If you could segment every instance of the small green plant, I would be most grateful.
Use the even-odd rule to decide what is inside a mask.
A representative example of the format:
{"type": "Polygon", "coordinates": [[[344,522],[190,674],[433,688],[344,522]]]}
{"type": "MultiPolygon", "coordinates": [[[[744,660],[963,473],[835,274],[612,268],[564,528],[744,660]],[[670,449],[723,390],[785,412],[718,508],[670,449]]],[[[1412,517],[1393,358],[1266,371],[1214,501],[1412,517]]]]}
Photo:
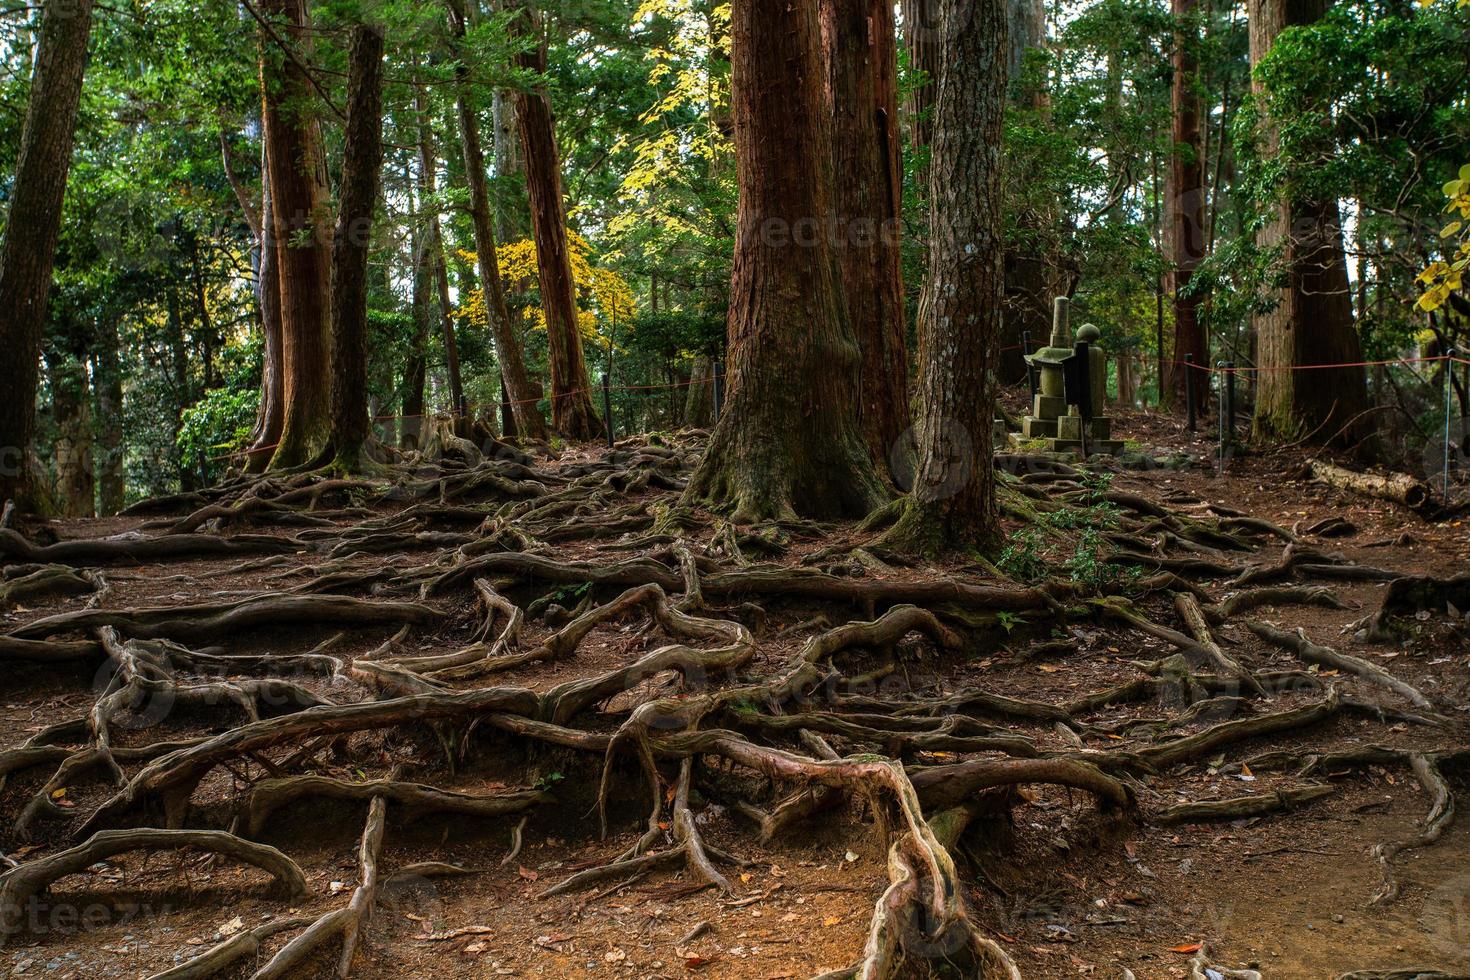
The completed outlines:
{"type": "Polygon", "coordinates": [[[1120,566],[1108,561],[1106,557],[1106,540],[1098,530],[1088,527],[1082,531],[1075,552],[1065,561],[1064,566],[1072,580],[1098,593],[1115,592],[1128,588],[1136,582],[1141,573],[1140,569],[1130,566],[1120,566]]]}
{"type": "Polygon", "coordinates": [[[1037,528],[1025,528],[1014,533],[996,560],[997,566],[1008,575],[1020,581],[1032,581],[1044,577],[1046,570],[1044,539],[1042,533],[1037,528]]]}
{"type": "Polygon", "coordinates": [[[553,788],[556,784],[565,779],[565,775],[557,770],[543,775],[534,783],[534,788],[540,791],[548,791],[553,788]]]}
{"type": "Polygon", "coordinates": [[[1008,635],[1018,626],[1025,625],[1026,621],[1024,617],[1016,613],[1004,610],[997,613],[997,623],[1008,635]]]}

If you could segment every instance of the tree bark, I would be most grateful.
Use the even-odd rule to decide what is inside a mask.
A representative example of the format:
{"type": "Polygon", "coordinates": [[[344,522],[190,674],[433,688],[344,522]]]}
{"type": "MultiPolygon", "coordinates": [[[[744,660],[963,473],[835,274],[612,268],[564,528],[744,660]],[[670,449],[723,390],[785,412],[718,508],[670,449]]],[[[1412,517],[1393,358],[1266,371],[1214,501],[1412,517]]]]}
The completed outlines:
{"type": "Polygon", "coordinates": [[[428,95],[424,87],[420,85],[416,91],[416,109],[418,117],[419,197],[423,207],[429,208],[426,225],[426,257],[439,300],[442,340],[444,346],[451,401],[451,415],[460,415],[465,403],[457,339],[441,227],[436,203],[432,203],[437,195],[437,156],[430,119],[428,95]]]}
{"type": "Polygon", "coordinates": [[[375,28],[357,24],[351,31],[349,62],[348,103],[339,208],[332,247],[332,442],[338,467],[350,472],[359,471],[370,434],[367,394],[368,357],[367,344],[367,271],[374,213],[377,205],[383,153],[381,136],[383,36],[375,28]]]}
{"type": "Polygon", "coordinates": [[[713,359],[705,356],[695,358],[690,376],[684,411],[684,425],[693,428],[707,428],[713,423],[713,359]]]}
{"type": "MultiPolygon", "coordinates": [[[[486,310],[502,375],[510,394],[517,431],[524,438],[545,439],[546,427],[537,405],[541,393],[531,384],[526,371],[521,342],[509,316],[499,270],[498,259],[478,116],[470,98],[470,85],[467,68],[461,59],[457,68],[457,110],[480,276],[486,310]]],[[[450,12],[451,30],[458,43],[462,43],[467,29],[466,10],[463,0],[446,0],[450,12]]]]}
{"type": "MultiPolygon", "coordinates": [[[[1264,250],[1280,249],[1285,282],[1273,295],[1279,301],[1274,309],[1252,319],[1257,338],[1255,429],[1264,438],[1296,438],[1304,435],[1319,443],[1335,438],[1344,444],[1355,443],[1362,433],[1340,431],[1367,407],[1366,378],[1363,366],[1293,371],[1303,365],[1356,363],[1362,361],[1361,344],[1353,318],[1337,201],[1289,198],[1274,204],[1274,215],[1258,234],[1258,245],[1264,250]]],[[[1327,0],[1250,0],[1250,53],[1253,66],[1268,53],[1283,28],[1314,23],[1329,7],[1327,0]]],[[[1277,141],[1275,126],[1267,117],[1261,136],[1263,156],[1273,155],[1277,141]]],[[[1258,94],[1263,94],[1259,81],[1255,83],[1258,94]]]]}
{"type": "MultiPolygon", "coordinates": [[[[1195,18],[1198,0],[1172,0],[1172,12],[1175,17],[1172,92],[1172,144],[1170,172],[1166,183],[1169,212],[1168,237],[1171,264],[1170,283],[1174,321],[1174,346],[1172,358],[1168,361],[1163,394],[1169,404],[1186,407],[1185,357],[1192,354],[1195,365],[1208,365],[1209,355],[1208,339],[1199,315],[1203,297],[1188,294],[1191,280],[1206,251],[1205,199],[1203,173],[1203,147],[1201,143],[1198,51],[1199,37],[1195,18]]],[[[1208,386],[1198,382],[1194,386],[1196,409],[1202,409],[1207,402],[1208,386]]]]}
{"type": "Polygon", "coordinates": [[[35,422],[41,334],[46,312],[74,138],[75,123],[86,62],[93,7],[93,0],[47,0],[42,17],[35,64],[0,255],[0,348],[6,353],[0,360],[0,389],[7,393],[0,400],[0,503],[12,499],[21,511],[43,511],[47,503],[35,455],[35,422]]]}
{"type": "Polygon", "coordinates": [[[863,435],[881,472],[887,472],[909,424],[907,336],[900,245],[903,170],[897,120],[897,51],[893,4],[887,0],[821,0],[822,28],[833,129],[836,220],[839,269],[861,358],[859,412],[863,435]]]}
{"type": "MultiPolygon", "coordinates": [[[[326,207],[328,184],[319,122],[303,110],[312,98],[311,82],[296,58],[283,58],[277,70],[271,71],[272,58],[277,54],[271,37],[262,37],[263,128],[267,142],[273,218],[272,231],[278,261],[282,332],[282,430],[269,467],[284,468],[310,463],[321,453],[330,438],[330,232],[326,207]]],[[[262,0],[261,11],[281,23],[275,30],[302,51],[310,47],[305,0],[262,0]]]]}
{"type": "Polygon", "coordinates": [[[894,546],[925,553],[990,547],[999,536],[994,476],[990,462],[1003,286],[1001,151],[1007,84],[1005,0],[944,0],[945,66],[940,78],[930,170],[930,261],[921,310],[920,420],[917,449],[918,465],[906,509],[887,538],[894,546]]]}
{"type": "Polygon", "coordinates": [[[739,181],[739,212],[728,327],[730,364],[726,404],[708,450],[686,493],[686,499],[733,511],[736,521],[747,522],[801,515],[818,517],[861,516],[888,498],[858,424],[859,351],[838,286],[836,263],[829,245],[833,222],[830,122],[826,103],[820,28],[815,4],[792,4],[785,0],[737,0],[732,6],[732,96],[739,181]]]}
{"type": "MultiPolygon", "coordinates": [[[[536,242],[541,304],[547,329],[551,383],[553,427],[570,439],[588,441],[601,438],[605,431],[593,405],[579,322],[575,284],[572,277],[561,169],[551,105],[544,88],[539,85],[517,93],[516,112],[520,131],[533,233],[536,242]]],[[[547,71],[547,53],[536,8],[522,2],[512,2],[507,9],[518,10],[512,32],[531,43],[516,59],[520,67],[541,77],[547,71]]]]}

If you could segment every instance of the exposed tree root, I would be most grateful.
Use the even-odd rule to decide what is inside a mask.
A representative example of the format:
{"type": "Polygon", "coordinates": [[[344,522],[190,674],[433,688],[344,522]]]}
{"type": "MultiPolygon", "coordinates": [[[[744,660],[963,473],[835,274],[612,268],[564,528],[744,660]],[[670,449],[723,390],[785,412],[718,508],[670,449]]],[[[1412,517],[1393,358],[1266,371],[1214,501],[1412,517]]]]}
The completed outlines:
{"type": "Polygon", "coordinates": [[[193,847],[229,856],[256,866],[271,874],[291,897],[301,897],[307,893],[306,879],[296,863],[274,848],[248,841],[225,832],[204,830],[177,830],[138,829],[100,831],[79,846],[26,863],[0,876],[0,946],[23,926],[27,906],[31,899],[59,879],[83,870],[95,863],[125,852],[193,847]]]}
{"type": "Polygon", "coordinates": [[[1392,863],[1397,856],[1407,850],[1428,847],[1437,841],[1454,821],[1454,797],[1436,761],[1423,753],[1411,753],[1409,757],[1411,769],[1431,800],[1430,808],[1425,820],[1423,829],[1416,837],[1403,841],[1386,843],[1375,846],[1372,853],[1383,869],[1383,882],[1372,898],[1372,904],[1383,904],[1393,901],[1400,894],[1400,886],[1393,872],[1392,863]]]}
{"type": "Polygon", "coordinates": [[[1412,686],[1396,678],[1386,670],[1359,658],[1339,653],[1331,648],[1320,646],[1310,641],[1302,630],[1287,632],[1258,621],[1248,621],[1244,624],[1255,634],[1268,642],[1288,650],[1307,663],[1338,670],[1352,674],[1403,697],[1417,707],[1427,709],[1433,707],[1428,698],[1412,686]]]}

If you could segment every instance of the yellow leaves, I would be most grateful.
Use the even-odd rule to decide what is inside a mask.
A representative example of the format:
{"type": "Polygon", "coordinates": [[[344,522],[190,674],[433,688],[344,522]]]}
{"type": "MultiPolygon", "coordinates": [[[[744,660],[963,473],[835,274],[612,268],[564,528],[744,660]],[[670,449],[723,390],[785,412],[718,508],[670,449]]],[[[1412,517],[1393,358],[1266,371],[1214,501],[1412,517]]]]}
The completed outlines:
{"type": "MultiPolygon", "coordinates": [[[[1461,240],[1450,261],[1437,260],[1430,263],[1415,280],[1426,287],[1415,303],[1415,309],[1430,314],[1444,306],[1451,294],[1462,289],[1465,270],[1470,264],[1470,238],[1466,237],[1466,220],[1452,220],[1440,230],[1440,238],[1445,241],[1459,236],[1461,240]]],[[[1470,164],[1461,167],[1456,178],[1445,183],[1441,188],[1448,200],[1444,211],[1459,213],[1461,219],[1470,219],[1470,164]]],[[[1470,6],[1470,0],[1459,0],[1459,6],[1470,6]]]]}
{"type": "MultiPolygon", "coordinates": [[[[591,261],[592,247],[587,239],[568,229],[568,255],[579,304],[577,328],[585,340],[604,346],[612,339],[601,336],[602,324],[618,324],[621,331],[636,314],[636,301],[628,284],[617,271],[596,266],[591,261]]],[[[529,238],[500,245],[496,253],[501,280],[508,298],[526,297],[539,286],[538,252],[534,240],[529,238]]],[[[489,325],[482,290],[471,290],[456,314],[457,318],[482,329],[489,325]]],[[[546,327],[545,313],[541,307],[527,302],[524,307],[532,329],[545,331],[546,327]]],[[[460,257],[471,264],[477,263],[476,253],[460,250],[460,257]]]]}

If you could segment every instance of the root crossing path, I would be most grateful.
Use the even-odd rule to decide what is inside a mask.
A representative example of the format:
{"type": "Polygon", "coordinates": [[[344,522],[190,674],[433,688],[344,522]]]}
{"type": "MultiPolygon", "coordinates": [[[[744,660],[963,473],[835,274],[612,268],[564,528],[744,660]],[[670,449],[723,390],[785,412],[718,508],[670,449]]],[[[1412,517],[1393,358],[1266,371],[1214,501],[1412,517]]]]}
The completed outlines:
{"type": "Polygon", "coordinates": [[[3,531],[0,740],[0,975],[167,978],[460,976],[822,978],[1169,976],[1465,975],[1470,968],[1470,846],[1454,815],[1470,757],[1464,528],[1416,523],[1410,544],[1395,530],[1414,515],[1321,488],[1270,486],[1263,460],[1225,476],[1179,455],[1168,470],[1017,455],[1001,459],[1011,541],[996,561],[924,565],[879,547],[880,529],[796,522],[744,527],[679,502],[703,437],[690,433],[549,459],[444,444],[437,457],[354,481],[306,472],[138,504],[126,517],[3,531]]]}

